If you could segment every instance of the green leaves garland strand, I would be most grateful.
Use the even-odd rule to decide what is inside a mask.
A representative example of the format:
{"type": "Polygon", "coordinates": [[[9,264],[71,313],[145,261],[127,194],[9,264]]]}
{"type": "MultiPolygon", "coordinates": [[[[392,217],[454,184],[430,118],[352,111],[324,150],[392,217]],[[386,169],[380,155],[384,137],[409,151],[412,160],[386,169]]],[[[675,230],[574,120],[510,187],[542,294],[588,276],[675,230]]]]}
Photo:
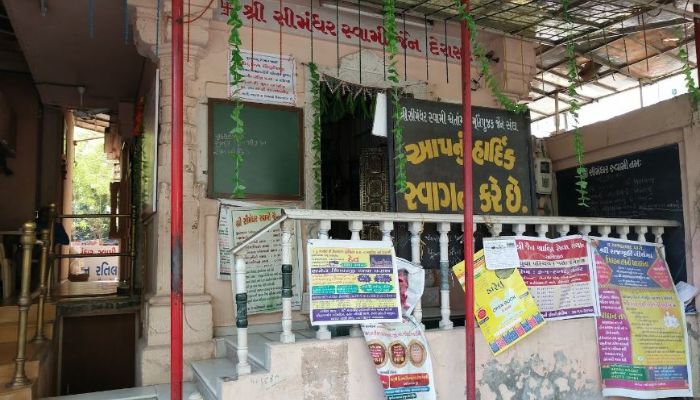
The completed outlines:
{"type": "Polygon", "coordinates": [[[693,76],[693,70],[690,64],[689,60],[689,56],[687,51],[684,47],[680,47],[678,55],[683,63],[682,72],[684,76],[686,87],[690,96],[693,109],[697,111],[698,107],[698,103],[700,103],[700,91],[696,85],[693,76]]]}
{"type": "MultiPolygon", "coordinates": [[[[571,98],[569,112],[574,117],[575,126],[573,134],[575,155],[578,166],[576,170],[577,181],[575,183],[578,194],[578,206],[587,207],[589,198],[588,193],[587,170],[583,163],[584,150],[582,137],[579,126],[579,111],[581,106],[576,98],[577,94],[576,87],[578,76],[575,48],[573,40],[567,40],[566,48],[567,66],[567,76],[568,80],[567,95],[571,98]]],[[[570,0],[562,0],[563,17],[567,24],[571,24],[571,16],[569,12],[570,0]]]]}
{"type": "Polygon", "coordinates": [[[386,42],[385,46],[388,54],[387,75],[387,79],[391,82],[392,88],[390,92],[390,96],[392,104],[392,131],[394,142],[396,172],[395,183],[397,193],[405,193],[407,189],[406,170],[406,157],[403,142],[403,132],[401,124],[401,110],[399,92],[398,88],[399,84],[399,76],[397,68],[398,41],[397,36],[395,0],[383,0],[383,21],[386,37],[386,42]]]}
{"type": "Polygon", "coordinates": [[[312,106],[313,112],[312,116],[313,120],[313,135],[312,144],[313,156],[314,196],[314,207],[321,210],[322,204],[322,176],[321,169],[322,165],[321,156],[321,105],[320,82],[320,77],[316,63],[309,63],[309,68],[311,83],[312,106]]]}
{"type": "Polygon", "coordinates": [[[471,14],[465,8],[460,0],[453,0],[459,14],[459,17],[466,25],[470,35],[470,42],[472,50],[472,54],[476,61],[479,67],[479,71],[484,77],[486,85],[490,90],[493,96],[502,107],[506,110],[520,114],[525,114],[528,110],[526,105],[516,103],[505,95],[502,91],[490,68],[490,61],[486,56],[486,49],[476,40],[477,36],[477,31],[476,24],[471,14]]]}
{"type": "MultiPolygon", "coordinates": [[[[240,52],[241,40],[239,30],[243,24],[239,16],[239,13],[242,7],[239,0],[228,0],[231,7],[227,23],[230,28],[229,44],[231,49],[231,57],[229,70],[231,77],[231,87],[237,87],[242,80],[243,60],[240,52]]],[[[230,132],[231,136],[230,138],[234,146],[235,151],[232,156],[234,165],[233,172],[232,193],[233,197],[243,197],[245,189],[240,178],[240,171],[243,161],[243,157],[241,153],[241,146],[244,136],[244,124],[240,116],[243,106],[242,102],[235,100],[234,108],[231,114],[231,118],[233,122],[233,127],[230,132]]]]}

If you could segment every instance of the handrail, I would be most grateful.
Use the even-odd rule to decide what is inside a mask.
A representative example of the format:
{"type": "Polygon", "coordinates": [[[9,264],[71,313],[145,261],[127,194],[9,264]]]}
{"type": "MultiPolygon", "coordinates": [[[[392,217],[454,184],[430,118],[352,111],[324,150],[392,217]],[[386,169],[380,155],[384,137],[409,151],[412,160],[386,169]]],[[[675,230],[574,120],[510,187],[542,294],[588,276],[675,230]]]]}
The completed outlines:
{"type": "MultiPolygon", "coordinates": [[[[385,221],[404,222],[463,223],[463,214],[408,213],[374,212],[352,211],[324,210],[296,209],[283,209],[283,214],[294,220],[314,220],[352,221],[357,220],[381,222],[385,221]]],[[[509,224],[541,225],[545,224],[552,225],[589,225],[594,226],[617,225],[671,227],[680,227],[680,222],[669,220],[641,219],[606,218],[572,217],[548,216],[520,216],[474,215],[474,223],[487,223],[501,222],[509,224]]]]}
{"type": "Polygon", "coordinates": [[[235,247],[231,250],[231,254],[235,255],[245,248],[249,244],[256,240],[261,236],[288,218],[288,216],[283,214],[281,217],[269,223],[254,234],[235,247]]]}

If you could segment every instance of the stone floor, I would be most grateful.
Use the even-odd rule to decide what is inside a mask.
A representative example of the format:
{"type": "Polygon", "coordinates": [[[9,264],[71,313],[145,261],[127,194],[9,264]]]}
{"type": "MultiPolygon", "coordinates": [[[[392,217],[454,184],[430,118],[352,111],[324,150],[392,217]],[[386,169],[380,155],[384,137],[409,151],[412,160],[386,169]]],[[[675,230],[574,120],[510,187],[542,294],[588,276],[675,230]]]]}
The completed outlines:
{"type": "MultiPolygon", "coordinates": [[[[62,400],[170,400],[170,384],[163,384],[161,385],[149,386],[132,388],[100,392],[47,398],[49,400],[53,399],[62,400]]],[[[199,396],[194,384],[189,382],[183,382],[183,400],[187,399],[192,400],[198,400],[202,398],[199,396]]]]}

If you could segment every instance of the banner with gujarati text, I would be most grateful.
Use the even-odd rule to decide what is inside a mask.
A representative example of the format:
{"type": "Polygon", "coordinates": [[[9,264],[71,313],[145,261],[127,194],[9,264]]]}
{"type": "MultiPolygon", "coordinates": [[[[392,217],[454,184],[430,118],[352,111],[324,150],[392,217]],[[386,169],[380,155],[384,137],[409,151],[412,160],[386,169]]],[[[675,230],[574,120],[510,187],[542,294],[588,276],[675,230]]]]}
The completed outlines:
{"type": "MultiPolygon", "coordinates": [[[[488,270],[485,263],[484,252],[481,250],[474,255],[474,311],[477,322],[490,349],[495,356],[500,354],[528,335],[544,325],[545,321],[519,273],[517,268],[498,270],[488,270]]],[[[464,290],[464,260],[451,268],[464,290]]]]}
{"type": "Polygon", "coordinates": [[[601,314],[596,320],[600,367],[604,396],[623,396],[644,399],[676,397],[692,397],[691,373],[685,315],[677,296],[674,284],[662,253],[663,246],[653,243],[632,242],[627,240],[590,238],[597,272],[599,302],[601,314]]]}
{"type": "Polygon", "coordinates": [[[406,399],[427,400],[433,400],[437,399],[434,383],[431,355],[427,341],[420,326],[413,318],[412,316],[400,323],[363,324],[362,328],[369,351],[371,357],[377,370],[387,400],[402,400],[406,399]]]}
{"type": "Polygon", "coordinates": [[[367,241],[310,239],[307,246],[308,256],[308,272],[310,299],[310,317],[312,325],[325,325],[378,322],[401,322],[401,307],[396,259],[392,243],[385,241],[367,241]]]}

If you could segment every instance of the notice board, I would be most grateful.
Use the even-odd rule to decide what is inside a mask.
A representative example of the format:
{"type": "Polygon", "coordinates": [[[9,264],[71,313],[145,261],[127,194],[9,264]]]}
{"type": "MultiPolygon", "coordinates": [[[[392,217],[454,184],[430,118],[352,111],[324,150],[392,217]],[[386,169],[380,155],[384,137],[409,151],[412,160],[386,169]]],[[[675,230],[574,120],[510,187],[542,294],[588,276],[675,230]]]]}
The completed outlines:
{"type": "MultiPolygon", "coordinates": [[[[556,172],[559,214],[563,216],[656,219],[673,220],[683,224],[683,209],[679,154],[678,145],[671,145],[587,164],[589,207],[578,206],[576,187],[576,167],[556,172]]],[[[682,226],[668,231],[663,240],[666,246],[667,258],[674,280],[685,280],[685,256],[684,231],[682,226]]]]}
{"type": "Polygon", "coordinates": [[[529,119],[525,116],[498,109],[472,107],[473,148],[470,155],[464,156],[462,151],[463,141],[461,105],[411,99],[401,99],[401,125],[403,129],[403,145],[407,160],[406,165],[407,193],[395,195],[396,211],[403,212],[460,213],[463,209],[463,163],[465,158],[473,161],[473,197],[475,214],[500,215],[532,215],[533,202],[529,119]]]}
{"type": "Polygon", "coordinates": [[[229,133],[234,126],[231,116],[235,103],[231,101],[210,99],[209,103],[208,176],[208,196],[212,198],[231,198],[233,186],[233,155],[238,151],[242,153],[244,159],[241,167],[240,176],[245,189],[245,198],[261,198],[298,200],[303,197],[303,114],[301,108],[252,103],[245,103],[240,116],[244,123],[244,138],[238,150],[229,133]]]}

